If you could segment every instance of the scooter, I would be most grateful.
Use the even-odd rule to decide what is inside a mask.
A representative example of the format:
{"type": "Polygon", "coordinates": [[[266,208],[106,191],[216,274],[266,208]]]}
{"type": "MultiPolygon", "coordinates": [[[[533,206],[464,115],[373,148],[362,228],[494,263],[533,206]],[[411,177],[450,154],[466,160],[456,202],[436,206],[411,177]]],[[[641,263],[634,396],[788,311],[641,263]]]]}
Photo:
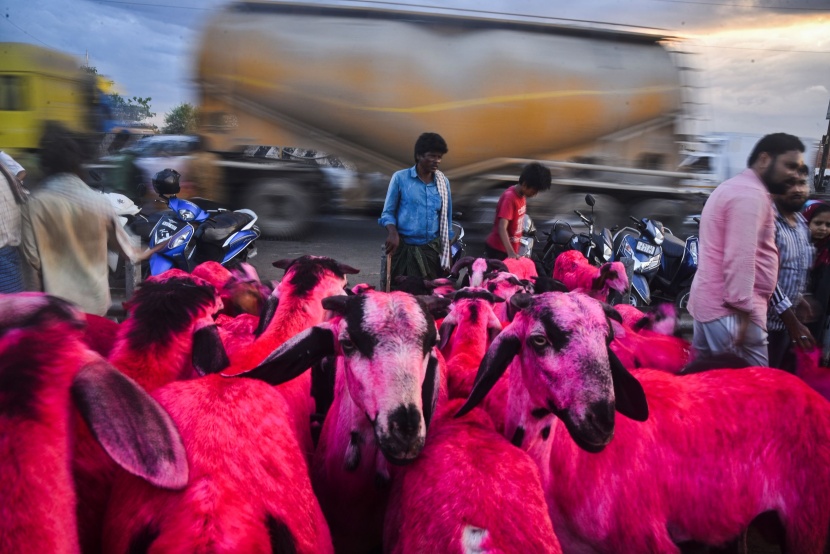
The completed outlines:
{"type": "Polygon", "coordinates": [[[631,272],[629,276],[630,288],[628,303],[637,307],[648,306],[652,300],[651,283],[660,268],[663,255],[662,246],[665,240],[662,222],[645,218],[640,219],[630,216],[631,220],[635,222],[636,227],[625,227],[614,234],[613,243],[614,260],[623,262],[631,272]]]}
{"type": "Polygon", "coordinates": [[[550,232],[547,233],[547,240],[541,258],[541,265],[545,275],[550,276],[552,274],[556,258],[563,252],[567,250],[579,250],[591,264],[598,267],[611,260],[613,255],[611,230],[602,227],[599,231],[595,230],[593,209],[596,199],[590,194],[586,194],[585,201],[591,208],[591,214],[588,218],[578,210],[573,211],[587,227],[587,232],[575,233],[568,222],[556,219],[550,232]]]}
{"type": "Polygon", "coordinates": [[[696,235],[692,235],[683,240],[677,237],[668,229],[664,228],[664,240],[662,244],[662,256],[660,266],[651,283],[654,296],[666,301],[673,302],[679,310],[686,310],[690,293],[690,288],[698,266],[699,239],[696,235]]]}
{"type": "Polygon", "coordinates": [[[215,261],[227,266],[236,265],[256,255],[255,241],[262,235],[255,223],[258,217],[253,211],[246,209],[231,211],[220,209],[206,209],[193,201],[175,197],[179,190],[179,174],[174,170],[166,169],[155,175],[152,183],[155,190],[169,209],[162,212],[149,234],[148,241],[151,248],[166,242],[164,249],[150,257],[149,266],[150,274],[156,275],[174,267],[190,272],[198,265],[206,261],[215,261]]]}

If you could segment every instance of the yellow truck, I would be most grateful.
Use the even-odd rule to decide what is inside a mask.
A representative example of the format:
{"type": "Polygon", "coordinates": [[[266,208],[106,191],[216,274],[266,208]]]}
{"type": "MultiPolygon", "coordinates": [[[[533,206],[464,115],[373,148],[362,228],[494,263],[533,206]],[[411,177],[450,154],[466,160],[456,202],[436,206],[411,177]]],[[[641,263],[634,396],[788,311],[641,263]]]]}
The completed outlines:
{"type": "Polygon", "coordinates": [[[552,23],[531,18],[424,12],[413,8],[406,10],[255,0],[235,3],[215,14],[205,29],[198,50],[196,73],[202,129],[212,150],[226,153],[225,171],[232,195],[259,213],[264,233],[277,236],[300,229],[331,189],[326,187],[327,174],[295,174],[275,161],[253,170],[241,159],[230,156],[252,145],[293,146],[334,154],[353,163],[357,170],[350,199],[364,206],[383,197],[390,173],[414,164],[412,150],[416,138],[423,131],[439,132],[450,145],[441,167],[452,182],[454,205],[472,215],[517,177],[520,165],[538,159],[558,169],[555,193],[547,196],[560,212],[583,206],[584,191],[603,196],[596,204],[610,212],[656,217],[678,216],[697,189],[682,186],[687,175],[673,171],[679,162],[678,127],[686,101],[682,70],[665,45],[670,37],[654,32],[575,23],[552,23]],[[652,210],[662,206],[670,212],[664,215],[652,210]]]}
{"type": "Polygon", "coordinates": [[[89,131],[100,128],[101,123],[94,108],[97,93],[96,78],[81,71],[78,59],[58,51],[31,44],[17,43],[0,43],[0,149],[12,152],[30,151],[37,148],[45,121],[57,121],[74,131],[89,131]]]}

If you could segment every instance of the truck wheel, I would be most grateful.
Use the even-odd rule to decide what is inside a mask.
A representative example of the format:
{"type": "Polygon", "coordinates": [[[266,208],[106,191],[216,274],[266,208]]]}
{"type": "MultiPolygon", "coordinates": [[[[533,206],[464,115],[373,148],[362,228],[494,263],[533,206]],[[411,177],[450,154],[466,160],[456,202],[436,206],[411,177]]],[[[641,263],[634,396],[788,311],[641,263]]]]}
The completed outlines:
{"type": "Polygon", "coordinates": [[[258,215],[257,225],[261,230],[264,237],[279,239],[295,238],[308,230],[312,223],[311,219],[314,214],[313,203],[309,193],[294,182],[284,179],[268,179],[253,182],[245,199],[244,206],[254,211],[258,215]]]}

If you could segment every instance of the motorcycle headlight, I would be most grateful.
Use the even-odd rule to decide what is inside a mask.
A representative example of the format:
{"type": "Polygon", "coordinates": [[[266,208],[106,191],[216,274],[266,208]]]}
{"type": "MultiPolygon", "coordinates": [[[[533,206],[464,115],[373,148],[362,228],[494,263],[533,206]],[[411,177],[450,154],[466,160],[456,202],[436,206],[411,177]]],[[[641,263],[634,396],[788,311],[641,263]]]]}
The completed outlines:
{"type": "Polygon", "coordinates": [[[195,219],[195,214],[191,211],[188,209],[183,209],[185,208],[177,210],[180,217],[183,221],[191,221],[195,219]]]}
{"type": "Polygon", "coordinates": [[[612,257],[613,254],[612,249],[606,242],[604,245],[603,252],[603,256],[606,261],[610,261],[612,257]]]}
{"type": "Polygon", "coordinates": [[[188,227],[170,240],[167,246],[167,249],[174,249],[186,243],[189,239],[192,233],[192,228],[188,227]]]}

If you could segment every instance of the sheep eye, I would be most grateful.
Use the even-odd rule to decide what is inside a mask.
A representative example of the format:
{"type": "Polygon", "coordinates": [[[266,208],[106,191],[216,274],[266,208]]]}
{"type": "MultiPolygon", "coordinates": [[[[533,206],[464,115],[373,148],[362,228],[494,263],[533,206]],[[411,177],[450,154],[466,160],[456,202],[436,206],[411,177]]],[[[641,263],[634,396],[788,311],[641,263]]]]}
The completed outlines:
{"type": "Polygon", "coordinates": [[[354,343],[350,340],[346,339],[341,339],[340,344],[342,349],[345,354],[350,354],[354,352],[356,348],[354,343]]]}
{"type": "Polygon", "coordinates": [[[548,338],[543,335],[532,335],[530,339],[531,344],[536,347],[543,347],[549,344],[548,338]]]}

